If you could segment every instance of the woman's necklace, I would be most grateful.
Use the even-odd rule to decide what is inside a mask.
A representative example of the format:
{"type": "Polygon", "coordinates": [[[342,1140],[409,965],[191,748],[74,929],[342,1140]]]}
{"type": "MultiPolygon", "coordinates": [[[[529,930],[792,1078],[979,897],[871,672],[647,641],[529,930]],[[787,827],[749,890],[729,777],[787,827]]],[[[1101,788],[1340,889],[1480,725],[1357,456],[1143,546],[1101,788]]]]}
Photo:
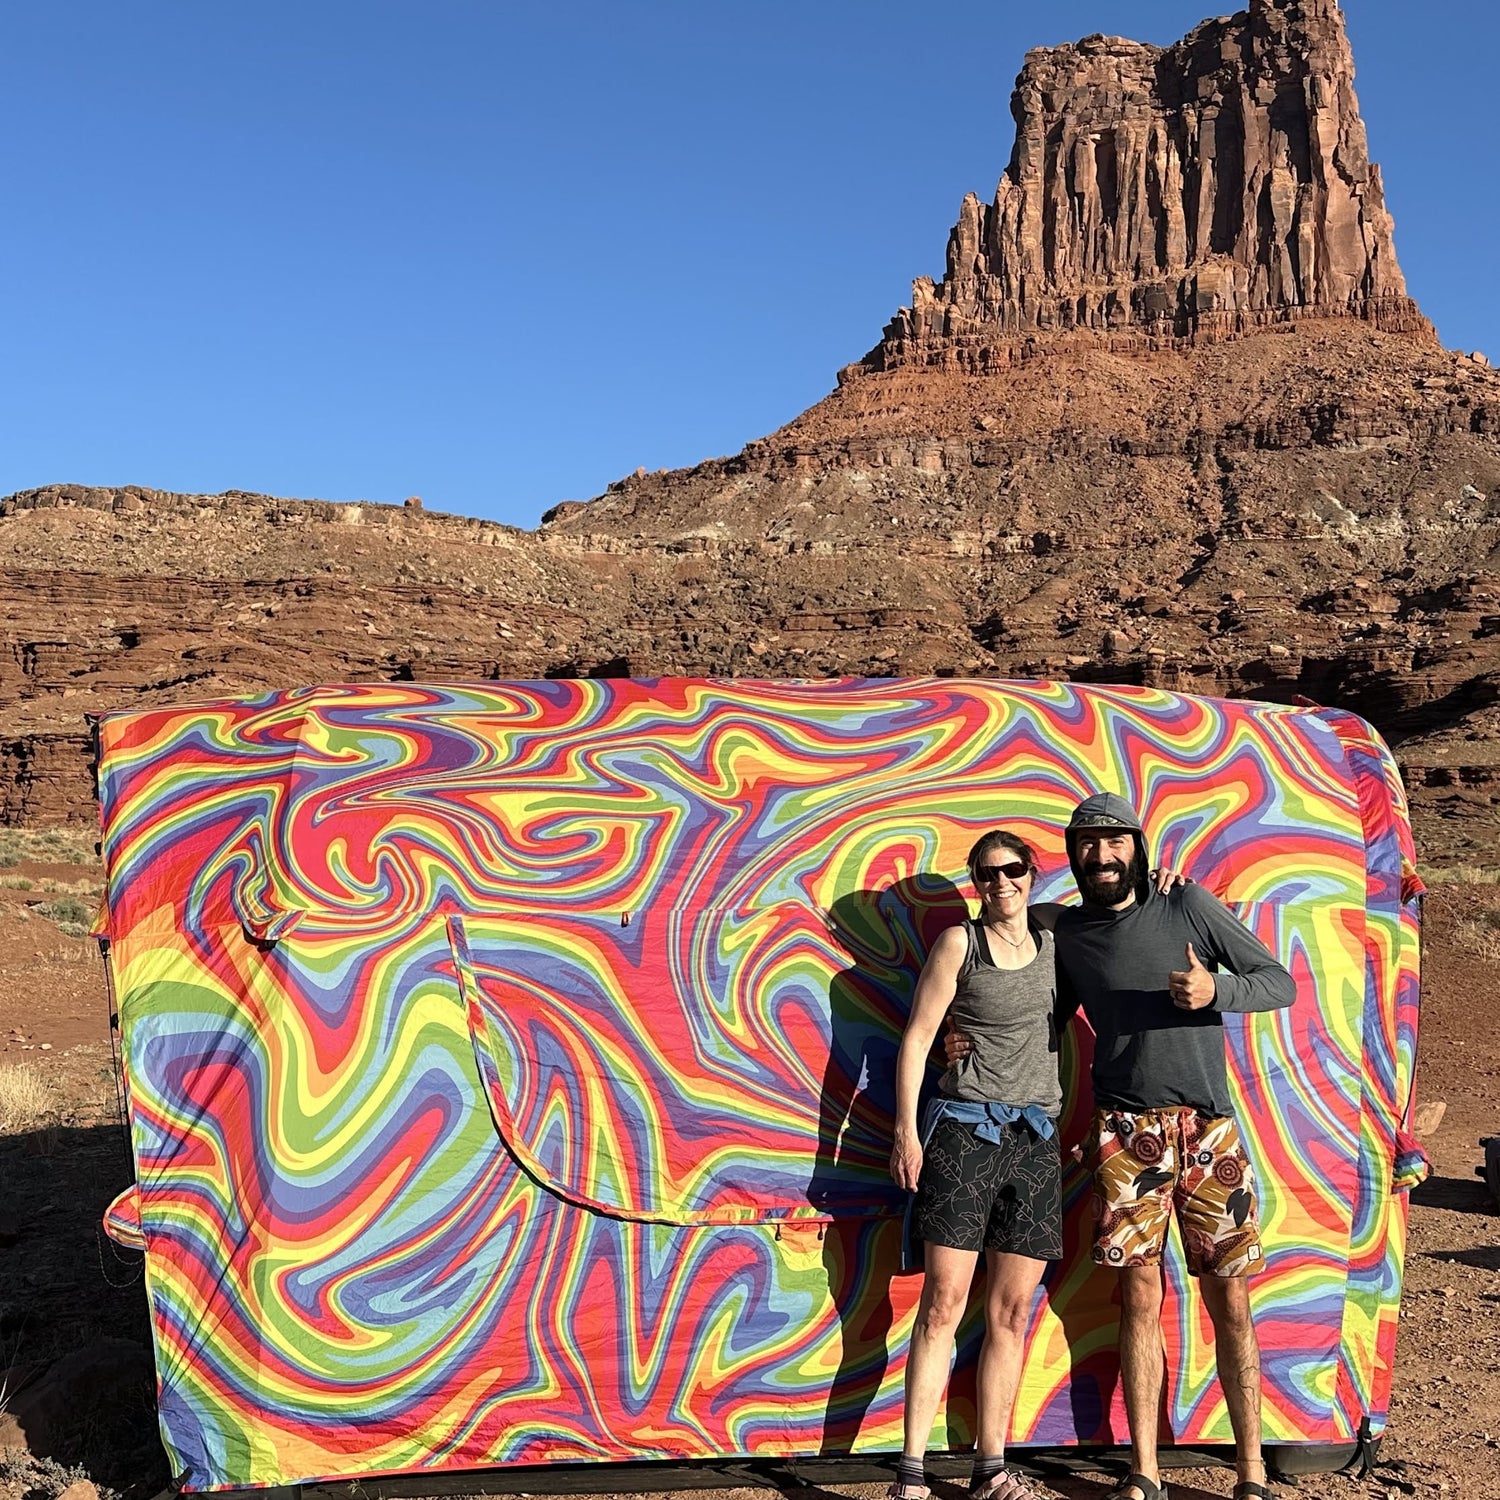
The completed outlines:
{"type": "Polygon", "coordinates": [[[1001,927],[985,921],[986,930],[996,935],[1013,948],[1018,950],[1029,942],[1031,936],[1029,927],[1024,930],[1022,936],[1018,939],[1013,938],[1001,927]]]}

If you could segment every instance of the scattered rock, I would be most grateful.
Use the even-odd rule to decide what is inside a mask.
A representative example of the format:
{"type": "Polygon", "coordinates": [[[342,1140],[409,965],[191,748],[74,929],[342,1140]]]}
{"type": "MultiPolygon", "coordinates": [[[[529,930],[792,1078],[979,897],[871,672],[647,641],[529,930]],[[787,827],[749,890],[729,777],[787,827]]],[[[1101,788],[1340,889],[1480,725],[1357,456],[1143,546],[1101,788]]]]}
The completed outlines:
{"type": "Polygon", "coordinates": [[[1441,1124],[1447,1109],[1446,1101],[1425,1101],[1418,1105],[1413,1113],[1413,1131],[1419,1137],[1428,1137],[1436,1133],[1441,1124]]]}

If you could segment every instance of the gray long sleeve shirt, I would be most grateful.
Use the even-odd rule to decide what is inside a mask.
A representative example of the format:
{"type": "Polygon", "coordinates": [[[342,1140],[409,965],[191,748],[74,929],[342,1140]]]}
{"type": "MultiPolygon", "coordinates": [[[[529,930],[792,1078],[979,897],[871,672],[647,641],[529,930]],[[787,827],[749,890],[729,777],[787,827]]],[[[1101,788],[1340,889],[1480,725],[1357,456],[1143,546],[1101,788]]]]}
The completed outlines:
{"type": "Polygon", "coordinates": [[[1285,968],[1219,901],[1198,885],[1183,885],[1163,895],[1154,892],[1119,912],[1092,903],[1060,913],[1056,936],[1060,1025],[1081,1005],[1097,1036],[1092,1074],[1096,1103],[1107,1107],[1141,1109],[1190,1106],[1216,1116],[1231,1113],[1222,1013],[1266,1011],[1291,1005],[1296,985],[1285,968]],[[1187,968],[1185,949],[1191,942],[1201,963],[1215,972],[1215,998],[1207,1008],[1190,1012],[1174,1005],[1167,988],[1169,973],[1187,968]]]}

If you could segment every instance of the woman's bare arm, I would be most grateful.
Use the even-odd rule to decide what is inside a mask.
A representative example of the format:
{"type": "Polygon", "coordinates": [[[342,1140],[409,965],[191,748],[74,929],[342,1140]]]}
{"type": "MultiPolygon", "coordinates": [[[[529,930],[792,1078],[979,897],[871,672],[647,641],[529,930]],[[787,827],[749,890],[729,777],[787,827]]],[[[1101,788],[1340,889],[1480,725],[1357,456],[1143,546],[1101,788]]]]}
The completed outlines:
{"type": "Polygon", "coordinates": [[[903,1189],[914,1192],[921,1169],[922,1156],[917,1115],[917,1105],[926,1063],[941,1023],[953,1000],[966,946],[965,928],[957,926],[945,930],[934,944],[917,983],[912,1009],[901,1043],[896,1066],[896,1115],[891,1168],[893,1178],[903,1189]]]}

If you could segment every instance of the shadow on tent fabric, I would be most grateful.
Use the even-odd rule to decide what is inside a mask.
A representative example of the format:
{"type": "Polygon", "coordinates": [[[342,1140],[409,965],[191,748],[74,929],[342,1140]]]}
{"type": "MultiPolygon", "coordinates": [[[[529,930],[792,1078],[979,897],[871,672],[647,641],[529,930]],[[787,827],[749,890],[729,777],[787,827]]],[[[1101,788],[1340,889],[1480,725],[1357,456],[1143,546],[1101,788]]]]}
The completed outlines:
{"type": "Polygon", "coordinates": [[[901,1272],[906,1196],[888,1179],[874,1189],[887,1195],[887,1212],[840,1214],[840,1199],[859,1191],[868,1204],[877,1175],[887,1169],[894,1115],[896,1058],[922,964],[941,930],[967,919],[969,909],[956,886],[944,878],[918,874],[879,890],[860,890],[839,898],[827,915],[829,930],[853,961],[830,984],[831,1045],[821,1096],[818,1151],[809,1197],[833,1216],[822,1241],[823,1262],[842,1331],[841,1360],[832,1380],[824,1419],[822,1452],[848,1453],[860,1435],[888,1369],[893,1312],[890,1281],[901,1272]]]}

